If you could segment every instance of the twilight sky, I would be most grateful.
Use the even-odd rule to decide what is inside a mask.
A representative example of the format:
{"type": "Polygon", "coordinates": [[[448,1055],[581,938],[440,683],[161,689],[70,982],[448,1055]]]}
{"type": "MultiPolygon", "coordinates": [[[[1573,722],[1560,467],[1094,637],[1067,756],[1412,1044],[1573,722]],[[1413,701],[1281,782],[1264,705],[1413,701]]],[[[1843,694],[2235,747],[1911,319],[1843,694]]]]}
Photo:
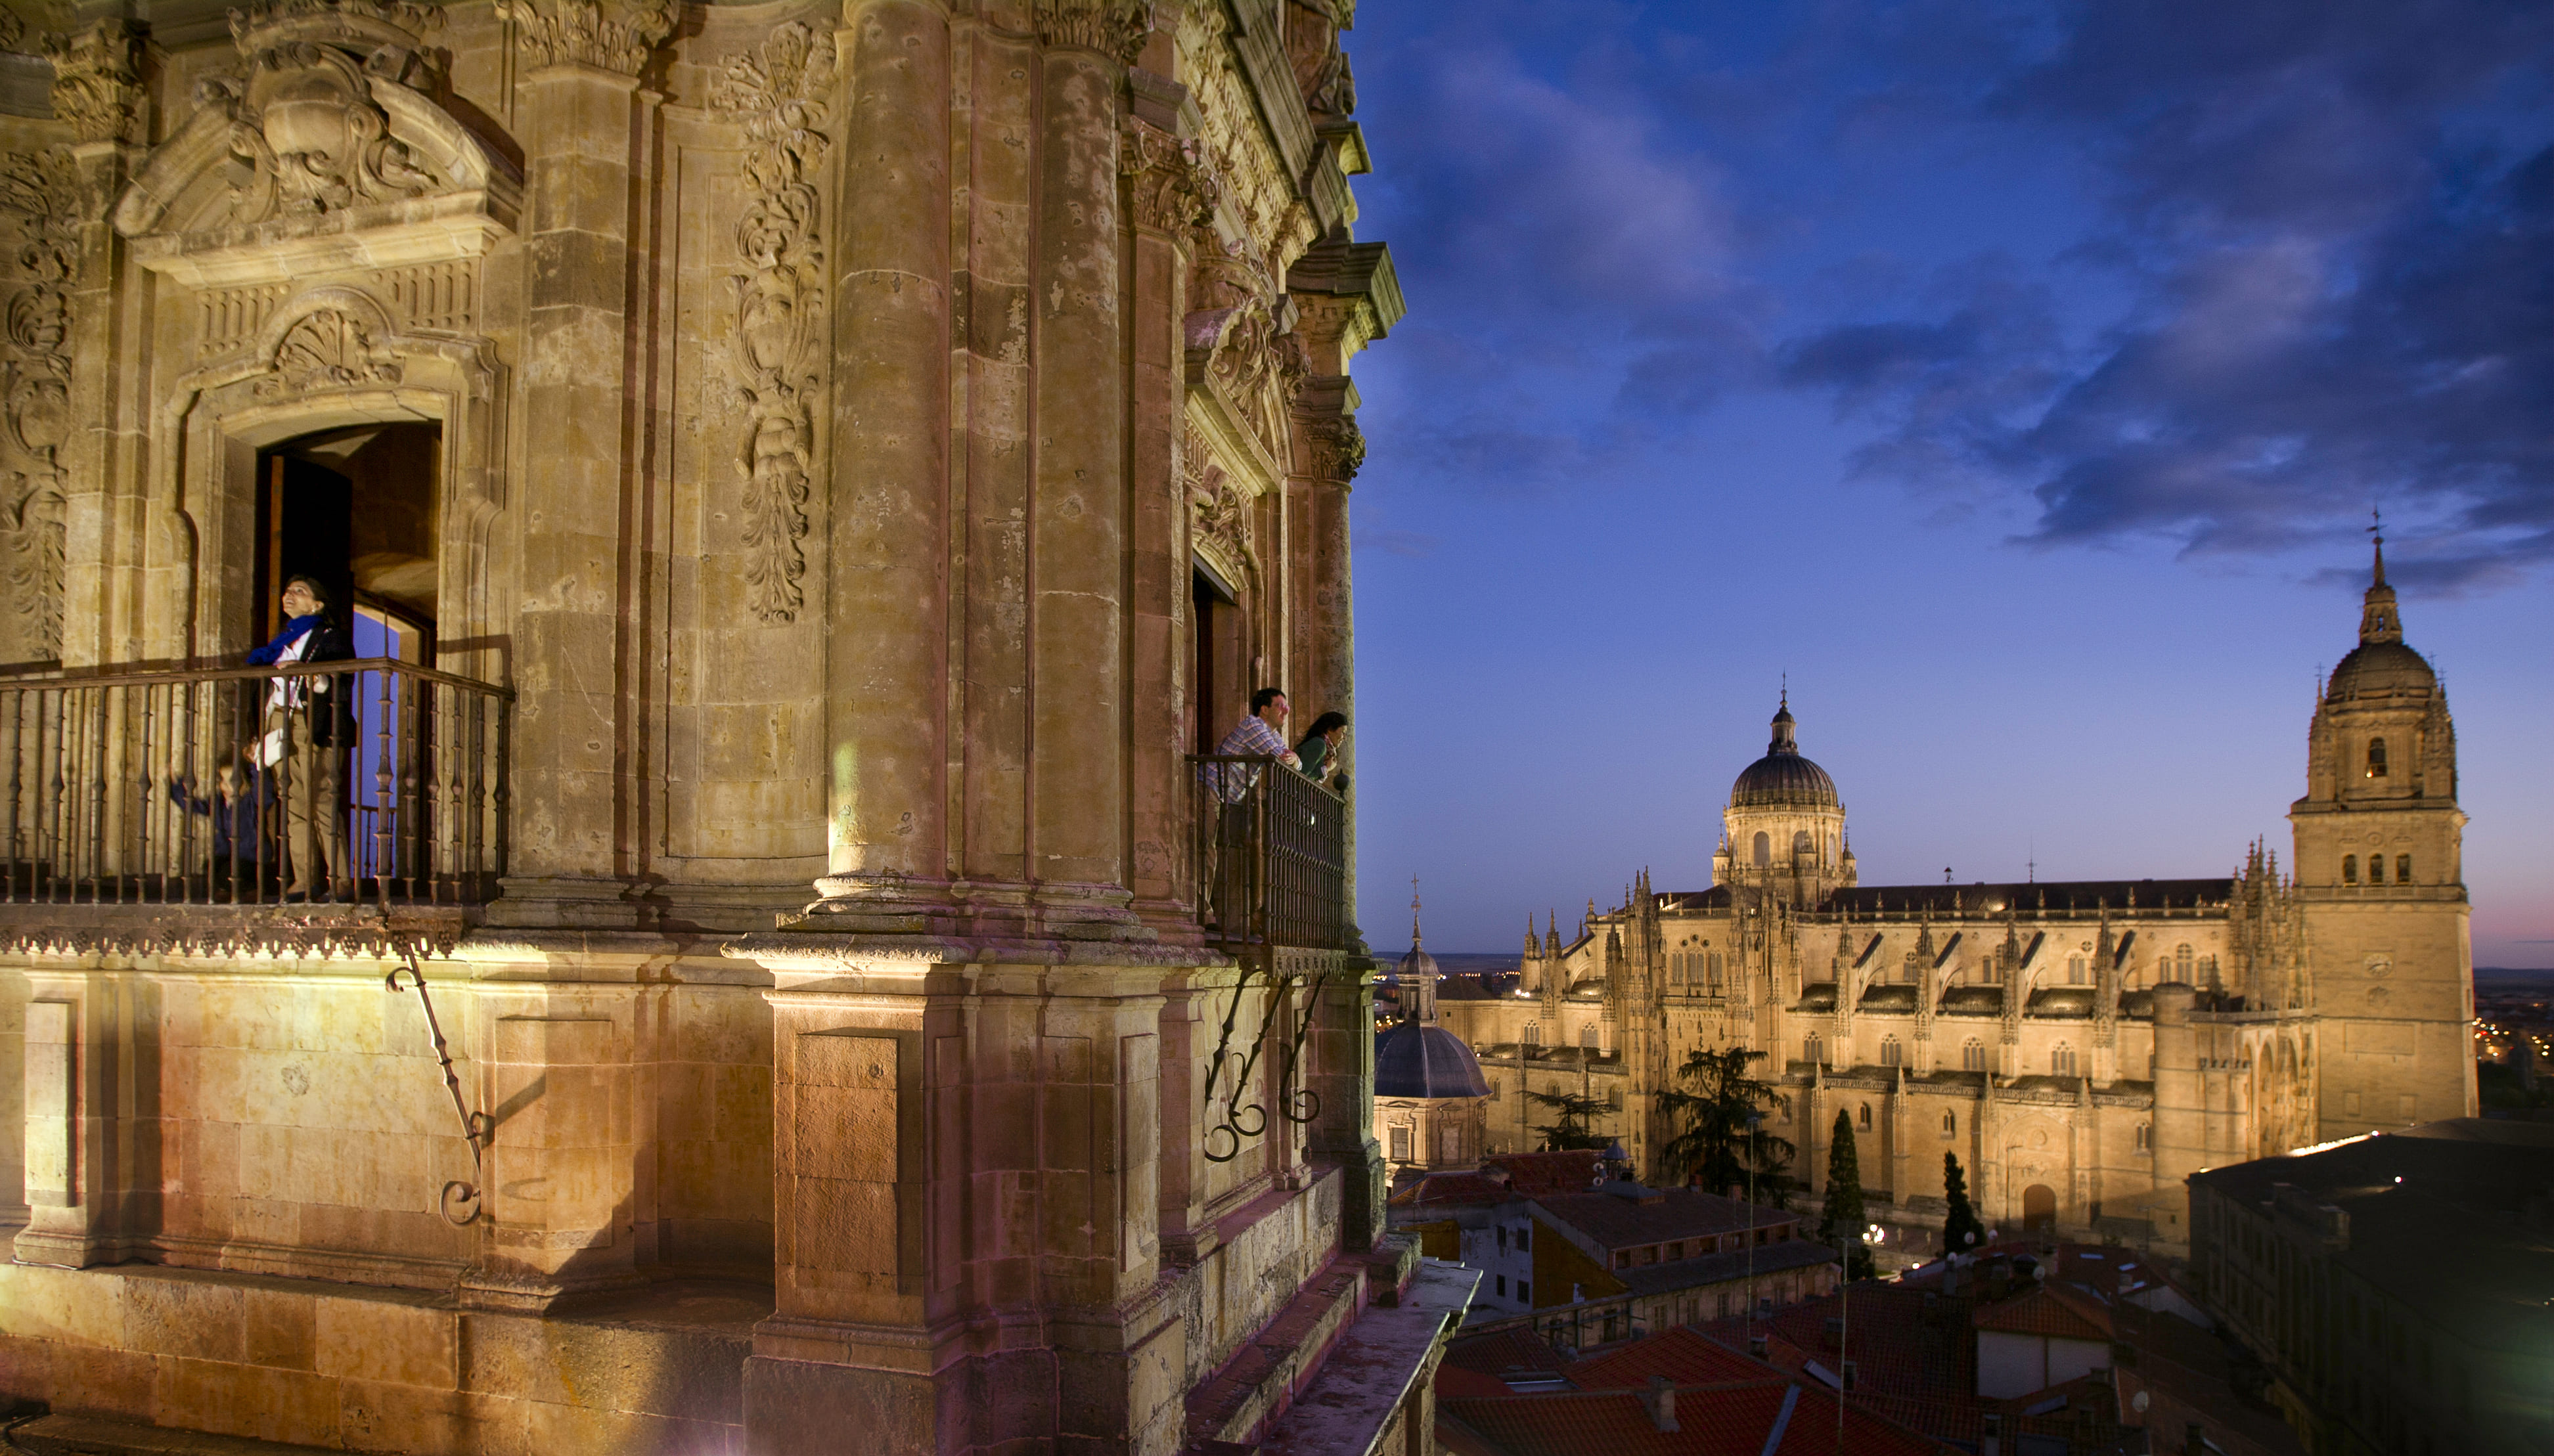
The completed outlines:
{"type": "Polygon", "coordinates": [[[2223,874],[2259,836],[2285,853],[2317,675],[2354,644],[2371,504],[2382,505],[2408,639],[2442,669],[2458,724],[2477,963],[2554,967],[2554,5],[2470,0],[2154,0],[2144,4],[1842,1],[1756,6],[1368,0],[1349,39],[1376,174],[1359,179],[1359,237],[1389,240],[1412,313],[1356,365],[1371,455],[1355,486],[1362,923],[1376,946],[1399,946],[1411,874],[1421,875],[1432,949],[1512,952],[1531,913],[1612,903],[1645,864],[1662,890],[1705,886],[1728,782],[1758,754],[1786,672],[1804,750],[1838,779],[1865,884],[2012,879],[2223,874]]]}

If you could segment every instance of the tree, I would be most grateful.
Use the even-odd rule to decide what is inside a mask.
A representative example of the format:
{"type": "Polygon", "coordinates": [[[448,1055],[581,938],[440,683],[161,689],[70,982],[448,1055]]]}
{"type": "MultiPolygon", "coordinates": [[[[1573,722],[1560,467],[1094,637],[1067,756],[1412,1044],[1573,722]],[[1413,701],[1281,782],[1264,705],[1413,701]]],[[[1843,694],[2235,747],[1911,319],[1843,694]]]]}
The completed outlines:
{"type": "Polygon", "coordinates": [[[1966,1190],[1964,1174],[1954,1154],[1946,1152],[1944,1156],[1944,1187],[1948,1210],[1944,1231],[1945,1252],[1956,1253],[1965,1252],[1984,1242],[1985,1230],[1970,1201],[1966,1190]]]}
{"type": "Polygon", "coordinates": [[[1873,1260],[1864,1239],[1867,1226],[1864,1199],[1859,1177],[1857,1148],[1851,1116],[1839,1106],[1832,1131],[1825,1199],[1819,1231],[1820,1241],[1830,1246],[1843,1245],[1847,1255],[1846,1279],[1872,1278],[1873,1260]]]}
{"type": "Polygon", "coordinates": [[[1535,1130],[1545,1135],[1545,1147],[1552,1151],[1584,1150],[1604,1150],[1612,1140],[1591,1130],[1593,1119],[1600,1114],[1610,1112],[1610,1105],[1602,1098],[1566,1092],[1540,1092],[1528,1090],[1527,1095],[1535,1104],[1556,1110],[1559,1114],[1557,1124],[1536,1126],[1535,1130]]]}
{"type": "Polygon", "coordinates": [[[1733,1185],[1747,1187],[1753,1175],[1753,1194],[1761,1201],[1778,1204],[1788,1197],[1794,1182],[1789,1173],[1796,1145],[1764,1130],[1764,1112],[1779,1100],[1773,1086],[1751,1075],[1751,1064],[1767,1055],[1761,1051],[1734,1047],[1719,1051],[1695,1050],[1678,1069],[1678,1077],[1695,1089],[1663,1091],[1660,1104],[1678,1130],[1661,1146],[1662,1182],[1673,1184],[1696,1179],[1710,1192],[1721,1193],[1733,1185]]]}

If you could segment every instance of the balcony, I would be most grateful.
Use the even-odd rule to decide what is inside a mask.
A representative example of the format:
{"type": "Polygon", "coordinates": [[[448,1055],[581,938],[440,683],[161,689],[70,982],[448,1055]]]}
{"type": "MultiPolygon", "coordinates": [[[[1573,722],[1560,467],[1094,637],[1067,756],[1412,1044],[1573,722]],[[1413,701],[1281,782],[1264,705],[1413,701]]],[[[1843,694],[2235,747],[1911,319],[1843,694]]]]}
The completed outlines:
{"type": "Polygon", "coordinates": [[[1344,799],[1270,755],[1189,755],[1192,774],[1191,883],[1197,886],[1197,916],[1207,944],[1241,958],[1263,960],[1276,950],[1357,951],[1347,900],[1347,819],[1344,799]]]}
{"type": "Polygon", "coordinates": [[[475,905],[494,898],[506,864],[507,751],[512,691],[413,664],[381,658],[307,665],[152,671],[97,670],[0,679],[0,905],[251,906],[288,903],[379,908],[475,905]]]}

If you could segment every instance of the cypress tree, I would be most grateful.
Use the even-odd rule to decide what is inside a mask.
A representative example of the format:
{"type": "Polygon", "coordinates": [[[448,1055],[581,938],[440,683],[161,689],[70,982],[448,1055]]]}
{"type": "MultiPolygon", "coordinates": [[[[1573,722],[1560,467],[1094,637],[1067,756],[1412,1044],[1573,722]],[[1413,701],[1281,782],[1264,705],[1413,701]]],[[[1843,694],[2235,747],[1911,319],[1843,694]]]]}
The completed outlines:
{"type": "Polygon", "coordinates": [[[1845,1110],[1839,1107],[1832,1131],[1827,1176],[1828,1180],[1819,1237],[1828,1246],[1845,1245],[1848,1262],[1845,1276],[1849,1279],[1869,1278],[1873,1272],[1873,1260],[1863,1239],[1866,1226],[1864,1199],[1858,1173],[1858,1153],[1851,1119],[1845,1110]]]}
{"type": "Polygon", "coordinates": [[[1947,1254],[1968,1252],[1984,1242],[1985,1232],[1982,1222],[1977,1216],[1966,1192],[1964,1174],[1954,1154],[1946,1152],[1944,1156],[1944,1188],[1948,1210],[1944,1231],[1944,1248],[1947,1254]]]}

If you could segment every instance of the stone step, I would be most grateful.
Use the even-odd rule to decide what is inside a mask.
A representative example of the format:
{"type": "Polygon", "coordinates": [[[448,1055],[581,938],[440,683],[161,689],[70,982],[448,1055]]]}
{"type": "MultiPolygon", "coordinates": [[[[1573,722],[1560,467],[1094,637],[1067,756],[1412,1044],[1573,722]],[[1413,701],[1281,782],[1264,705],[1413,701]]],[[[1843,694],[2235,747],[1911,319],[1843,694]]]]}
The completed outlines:
{"type": "Polygon", "coordinates": [[[1307,1284],[1279,1313],[1217,1371],[1188,1394],[1186,1426],[1192,1452],[1213,1451],[1219,1442],[1237,1442],[1246,1451],[1251,1435],[1284,1409],[1313,1376],[1340,1333],[1356,1318],[1365,1298],[1368,1264],[1362,1257],[1348,1256],[1336,1259],[1307,1284]]]}

